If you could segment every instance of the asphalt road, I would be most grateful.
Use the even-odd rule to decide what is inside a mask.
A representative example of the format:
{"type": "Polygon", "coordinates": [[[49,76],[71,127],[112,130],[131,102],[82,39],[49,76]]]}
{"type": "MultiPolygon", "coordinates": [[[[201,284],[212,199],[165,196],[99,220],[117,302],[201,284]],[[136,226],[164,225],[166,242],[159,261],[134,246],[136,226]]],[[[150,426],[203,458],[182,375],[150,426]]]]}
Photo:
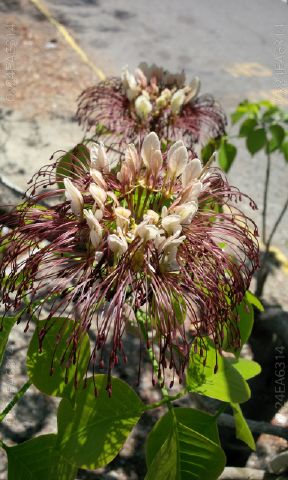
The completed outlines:
{"type": "MultiPolygon", "coordinates": [[[[58,20],[72,32],[80,44],[92,58],[94,63],[107,74],[117,74],[125,64],[134,69],[140,61],[155,62],[174,71],[185,70],[187,77],[199,76],[202,82],[202,92],[212,92],[229,112],[244,98],[254,99],[268,98],[288,107],[288,4],[280,0],[201,0],[160,0],[61,0],[46,0],[46,3],[58,20]],[[280,77],[277,67],[280,56],[285,65],[284,74],[280,77]],[[281,52],[279,47],[281,39],[281,52]]],[[[259,212],[254,217],[260,224],[260,213],[262,209],[262,194],[265,166],[265,158],[259,155],[252,159],[240,145],[239,156],[230,174],[231,181],[254,197],[259,207],[259,212]]],[[[269,200],[268,223],[272,225],[287,195],[288,189],[288,167],[281,159],[273,158],[274,163],[269,200]]],[[[275,244],[288,253],[288,216],[287,213],[274,240],[275,244]]]]}

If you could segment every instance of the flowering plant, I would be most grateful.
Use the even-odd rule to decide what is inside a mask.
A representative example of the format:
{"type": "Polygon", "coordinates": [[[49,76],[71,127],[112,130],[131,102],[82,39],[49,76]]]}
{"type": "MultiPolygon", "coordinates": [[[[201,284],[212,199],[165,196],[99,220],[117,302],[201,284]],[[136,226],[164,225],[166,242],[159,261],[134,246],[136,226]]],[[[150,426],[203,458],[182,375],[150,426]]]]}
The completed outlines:
{"type": "Polygon", "coordinates": [[[211,95],[203,95],[199,96],[200,82],[198,78],[194,78],[190,84],[185,84],[185,74],[172,74],[162,68],[153,65],[149,67],[144,62],[136,70],[134,75],[126,67],[123,71],[121,77],[109,78],[95,86],[87,89],[80,95],[77,114],[78,121],[85,126],[87,130],[95,127],[98,134],[112,135],[113,139],[116,143],[120,143],[124,140],[134,142],[143,141],[144,136],[151,131],[155,131],[161,139],[170,142],[181,138],[191,147],[196,142],[205,143],[208,139],[217,137],[225,133],[226,117],[221,107],[211,95]]]}
{"type": "Polygon", "coordinates": [[[179,139],[165,151],[156,132],[150,132],[140,145],[128,144],[118,164],[102,143],[82,144],[38,172],[33,180],[25,201],[0,221],[9,228],[2,236],[1,290],[5,313],[1,319],[0,352],[4,349],[13,323],[25,321],[25,332],[33,325],[35,329],[27,354],[28,381],[0,415],[1,422],[32,383],[43,393],[62,398],[57,415],[57,433],[41,436],[14,447],[0,441],[8,457],[9,479],[24,479],[17,466],[20,462],[33,480],[42,475],[50,479],[69,480],[75,478],[78,467],[96,469],[112,462],[142,414],[166,404],[169,410],[155,425],[146,441],[147,479],[188,478],[216,480],[225,466],[225,454],[220,445],[216,421],[225,406],[230,404],[237,419],[237,436],[255,449],[253,437],[245,421],[239,404],[249,399],[250,391],[246,381],[260,372],[259,364],[239,358],[241,349],[249,336],[253,322],[253,303],[260,304],[247,290],[253,273],[258,266],[257,227],[238,209],[238,203],[246,197],[254,209],[255,203],[229,184],[221,171],[207,163],[204,168],[193,151],[179,139]],[[117,365],[135,361],[134,355],[128,357],[124,347],[124,333],[129,334],[132,328],[145,346],[152,365],[152,384],[160,388],[164,399],[147,406],[124,381],[112,375],[117,365]],[[194,392],[223,401],[213,416],[192,408],[174,407],[173,402],[194,392]]]}

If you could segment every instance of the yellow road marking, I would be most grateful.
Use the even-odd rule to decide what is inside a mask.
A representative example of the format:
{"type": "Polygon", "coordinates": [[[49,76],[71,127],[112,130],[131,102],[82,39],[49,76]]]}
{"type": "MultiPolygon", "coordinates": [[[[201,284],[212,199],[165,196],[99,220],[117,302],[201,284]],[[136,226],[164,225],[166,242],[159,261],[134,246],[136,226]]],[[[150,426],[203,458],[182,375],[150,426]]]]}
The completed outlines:
{"type": "Polygon", "coordinates": [[[40,0],[30,0],[36,7],[59,32],[70,46],[80,57],[84,62],[90,66],[90,67],[96,74],[100,80],[104,80],[106,77],[103,71],[96,66],[83,49],[79,46],[75,40],[66,28],[57,20],[53,16],[50,12],[46,5],[40,0]]]}
{"type": "Polygon", "coordinates": [[[263,99],[268,100],[278,105],[284,106],[288,105],[288,88],[276,88],[274,89],[268,90],[264,90],[252,91],[248,93],[248,98],[253,101],[258,101],[259,99],[263,99]]]}
{"type": "Polygon", "coordinates": [[[234,77],[243,77],[241,76],[250,77],[265,77],[272,76],[272,71],[268,68],[263,65],[260,64],[255,62],[250,62],[252,63],[235,63],[235,64],[225,68],[225,70],[229,73],[234,77]]]}

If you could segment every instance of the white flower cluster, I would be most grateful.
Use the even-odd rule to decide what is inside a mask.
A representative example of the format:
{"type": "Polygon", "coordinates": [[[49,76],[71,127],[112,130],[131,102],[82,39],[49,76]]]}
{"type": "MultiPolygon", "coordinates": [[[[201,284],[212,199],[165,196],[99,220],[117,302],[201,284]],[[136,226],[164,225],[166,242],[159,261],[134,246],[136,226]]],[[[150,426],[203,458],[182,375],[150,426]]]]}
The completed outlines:
{"type": "Polygon", "coordinates": [[[130,102],[134,102],[135,112],[139,119],[146,120],[149,115],[152,111],[154,109],[156,113],[168,107],[169,107],[173,115],[177,115],[180,113],[182,106],[190,101],[197,96],[200,88],[200,82],[198,78],[194,78],[191,83],[191,84],[179,89],[176,86],[171,89],[165,87],[161,92],[155,80],[148,84],[147,79],[140,68],[136,68],[134,75],[126,68],[123,69],[121,78],[125,93],[130,102]]]}
{"type": "Polygon", "coordinates": [[[101,258],[101,252],[97,250],[102,242],[105,205],[109,197],[110,213],[112,200],[112,219],[116,224],[115,230],[107,235],[108,248],[114,253],[115,263],[128,249],[129,243],[138,238],[144,244],[152,240],[159,255],[162,271],[177,271],[179,267],[177,260],[177,253],[179,245],[186,239],[182,233],[183,226],[190,224],[198,209],[198,198],[203,186],[199,178],[202,172],[202,166],[199,159],[189,160],[187,150],[182,141],[178,141],[170,147],[165,165],[164,164],[158,136],[152,131],[143,141],[141,152],[139,156],[134,145],[128,145],[120,170],[116,175],[121,184],[122,188],[129,187],[129,195],[135,193],[139,187],[153,195],[160,192],[170,199],[170,206],[161,206],[158,212],[156,207],[142,212],[140,220],[136,212],[120,205],[115,193],[109,190],[104,177],[110,170],[109,159],[102,144],[91,149],[91,159],[90,174],[93,180],[89,188],[89,192],[95,202],[91,210],[84,209],[84,202],[83,195],[68,177],[64,179],[66,199],[71,201],[71,210],[77,216],[84,216],[90,229],[90,241],[95,250],[97,259],[101,258]],[[180,180],[182,188],[173,188],[180,180]],[[152,189],[157,183],[157,192],[152,189]]]}

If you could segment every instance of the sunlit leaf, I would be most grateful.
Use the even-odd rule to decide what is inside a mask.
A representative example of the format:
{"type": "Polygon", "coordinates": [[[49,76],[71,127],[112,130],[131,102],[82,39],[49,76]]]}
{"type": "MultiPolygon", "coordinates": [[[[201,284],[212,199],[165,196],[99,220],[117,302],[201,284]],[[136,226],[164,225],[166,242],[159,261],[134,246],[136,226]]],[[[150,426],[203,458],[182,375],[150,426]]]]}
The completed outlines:
{"type": "Polygon", "coordinates": [[[187,370],[186,381],[187,387],[189,391],[198,393],[226,402],[230,402],[241,403],[247,401],[250,397],[250,390],[249,386],[245,380],[233,366],[230,361],[219,354],[210,340],[206,339],[202,344],[203,352],[203,357],[199,354],[199,346],[196,354],[192,349],[191,351],[189,365],[187,370]],[[214,373],[217,360],[217,373],[214,373]]]}
{"type": "Polygon", "coordinates": [[[95,378],[98,396],[95,396],[93,379],[89,380],[86,388],[77,391],[74,406],[66,399],[62,400],[58,412],[59,449],[68,462],[71,457],[78,467],[94,469],[105,465],[112,461],[119,451],[143,412],[144,406],[137,394],[124,382],[117,378],[112,377],[112,396],[109,397],[106,389],[107,381],[107,376],[98,374],[95,378]]]}
{"type": "MultiPolygon", "coordinates": [[[[190,479],[197,480],[216,480],[224,469],[226,460],[224,452],[217,442],[211,440],[197,431],[191,422],[192,418],[185,411],[184,415],[177,414],[177,409],[167,413],[156,425],[149,436],[148,443],[153,442],[156,449],[160,446],[151,457],[148,466],[148,470],[145,480],[186,480],[190,479]],[[159,430],[162,430],[160,443],[155,443],[155,436],[159,430]],[[166,427],[161,427],[162,421],[166,427]],[[154,436],[154,441],[150,438],[154,436]]],[[[152,450],[151,446],[146,449],[152,450]]]]}
{"type": "Polygon", "coordinates": [[[261,302],[252,292],[246,290],[245,297],[249,303],[256,307],[259,311],[263,312],[264,311],[264,307],[261,302]]]}
{"type": "MultiPolygon", "coordinates": [[[[41,391],[49,395],[71,398],[74,394],[75,388],[75,374],[81,387],[81,380],[86,372],[90,356],[90,351],[89,338],[87,333],[83,334],[75,364],[70,365],[68,369],[65,368],[72,345],[67,343],[75,326],[75,322],[66,318],[54,318],[49,321],[51,326],[44,338],[41,353],[39,350],[39,344],[38,331],[35,331],[29,346],[27,356],[27,363],[28,375],[35,386],[41,391]],[[53,375],[50,374],[52,363],[54,368],[53,375]]],[[[45,321],[38,322],[38,328],[41,329],[45,321]]]]}
{"type": "Polygon", "coordinates": [[[240,405],[236,403],[231,403],[231,406],[233,411],[235,423],[236,434],[236,438],[243,441],[245,443],[253,450],[256,450],[256,447],[254,439],[251,431],[243,415],[240,405]]]}

